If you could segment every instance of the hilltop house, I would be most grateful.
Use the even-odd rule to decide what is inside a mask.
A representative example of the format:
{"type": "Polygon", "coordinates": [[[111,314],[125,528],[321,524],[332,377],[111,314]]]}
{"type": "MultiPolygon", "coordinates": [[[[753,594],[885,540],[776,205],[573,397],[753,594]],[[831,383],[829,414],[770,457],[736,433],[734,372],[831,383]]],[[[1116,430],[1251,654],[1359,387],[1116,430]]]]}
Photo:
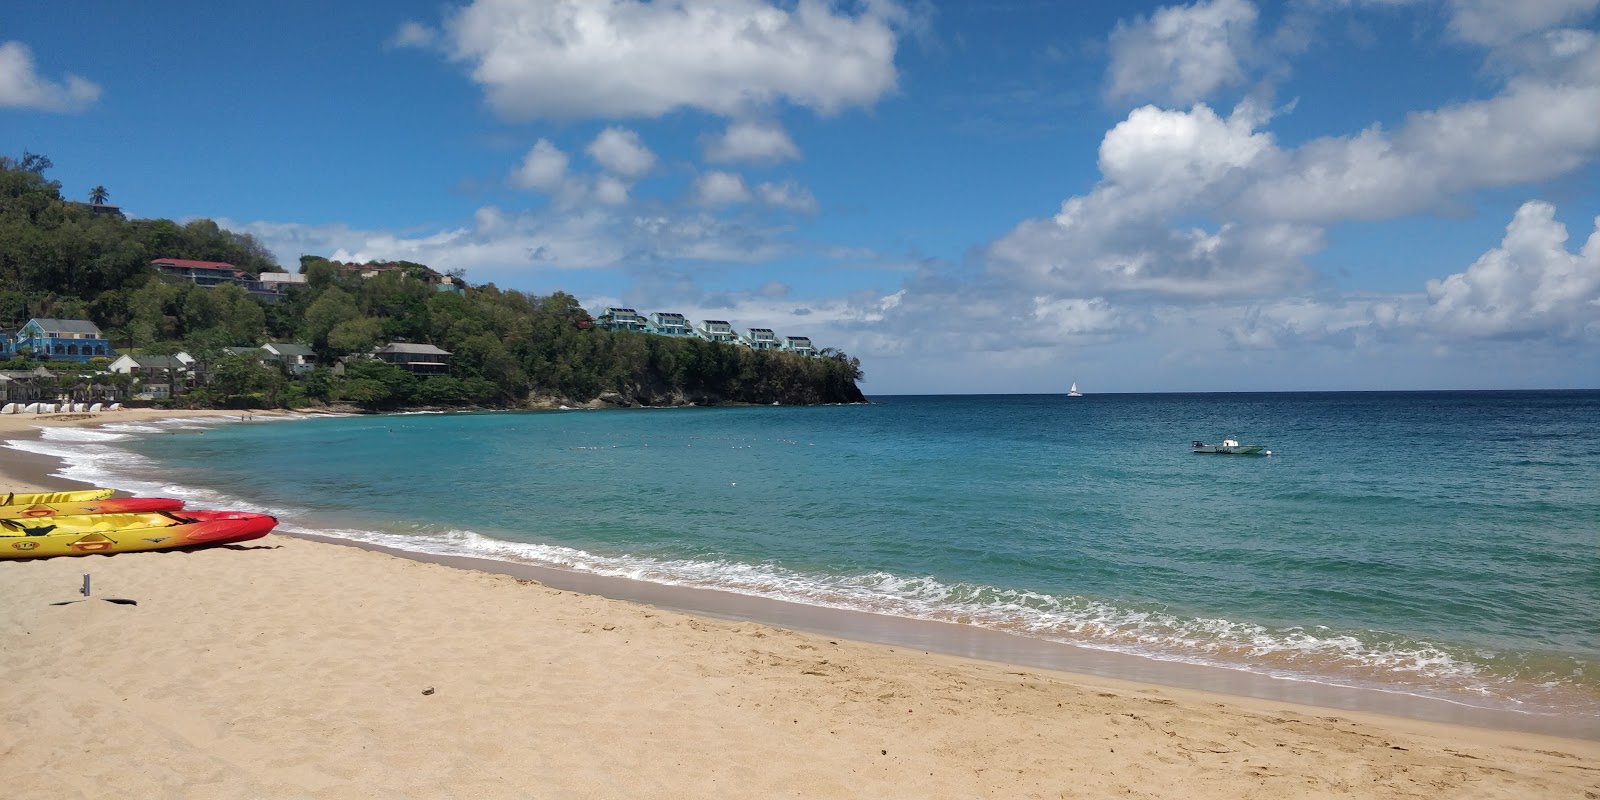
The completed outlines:
{"type": "MultiPolygon", "coordinates": [[[[808,337],[779,337],[771,328],[749,328],[743,333],[737,332],[727,320],[704,320],[696,327],[682,314],[671,312],[653,312],[647,318],[631,308],[607,307],[603,313],[594,318],[594,326],[604,330],[641,332],[668,337],[691,336],[708,341],[741,346],[756,350],[788,352],[806,357],[814,357],[817,353],[808,337]]],[[[579,327],[588,327],[580,322],[579,327]]]]}
{"type": "Polygon", "coordinates": [[[257,277],[257,281],[263,289],[281,294],[287,286],[306,286],[308,281],[307,275],[300,273],[274,272],[263,272],[257,277]]]}
{"type": "Polygon", "coordinates": [[[161,258],[150,261],[151,265],[165,274],[184,279],[201,286],[213,286],[223,284],[232,284],[239,285],[251,279],[248,273],[240,270],[231,263],[171,258],[161,258]]]}
{"type": "Polygon", "coordinates": [[[221,262],[168,258],[160,258],[151,260],[151,265],[164,274],[188,281],[201,286],[213,286],[227,284],[240,286],[251,296],[269,303],[275,303],[283,298],[278,288],[284,283],[302,282],[283,278],[289,273],[262,273],[276,276],[267,283],[227,262],[221,262]]]}
{"type": "Polygon", "coordinates": [[[647,331],[656,335],[671,336],[692,336],[693,334],[690,324],[684,315],[671,312],[656,312],[650,315],[647,331]]]}
{"type": "Polygon", "coordinates": [[[107,357],[115,355],[107,340],[95,324],[84,320],[71,320],[36,318],[28,321],[17,333],[7,348],[13,356],[27,354],[34,358],[85,363],[95,357],[107,357]]]}
{"type": "Polygon", "coordinates": [[[602,329],[616,331],[623,331],[644,332],[648,326],[647,320],[632,308],[608,307],[603,314],[599,315],[595,321],[596,326],[602,329]]]}
{"type": "Polygon", "coordinates": [[[700,326],[694,332],[703,339],[710,341],[731,344],[738,343],[739,338],[729,322],[722,320],[703,320],[700,326]]]}
{"type": "Polygon", "coordinates": [[[401,367],[419,376],[448,375],[450,353],[432,345],[400,342],[394,342],[373,350],[372,356],[387,363],[401,367]]]}
{"type": "Polygon", "coordinates": [[[762,328],[750,328],[741,338],[744,345],[756,350],[778,350],[780,346],[779,342],[772,329],[762,328]]]}
{"type": "Polygon", "coordinates": [[[782,350],[788,351],[808,357],[814,357],[817,353],[809,337],[797,336],[787,336],[784,341],[782,350]]]}

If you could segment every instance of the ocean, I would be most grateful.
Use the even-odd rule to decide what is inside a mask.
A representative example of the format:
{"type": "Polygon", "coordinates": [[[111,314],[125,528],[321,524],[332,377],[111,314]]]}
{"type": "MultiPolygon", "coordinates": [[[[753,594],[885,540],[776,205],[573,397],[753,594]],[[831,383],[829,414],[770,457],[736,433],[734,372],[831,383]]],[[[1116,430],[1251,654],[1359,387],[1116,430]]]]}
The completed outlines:
{"type": "Polygon", "coordinates": [[[430,554],[467,555],[919,620],[945,621],[1130,656],[1539,716],[1600,718],[1600,391],[1520,391],[875,397],[870,405],[329,416],[289,422],[230,423],[214,419],[47,429],[43,439],[8,444],[66,458],[66,476],[214,507],[273,512],[282,527],[430,554]],[[1194,455],[1189,442],[1228,437],[1268,446],[1270,457],[1194,455]]]}

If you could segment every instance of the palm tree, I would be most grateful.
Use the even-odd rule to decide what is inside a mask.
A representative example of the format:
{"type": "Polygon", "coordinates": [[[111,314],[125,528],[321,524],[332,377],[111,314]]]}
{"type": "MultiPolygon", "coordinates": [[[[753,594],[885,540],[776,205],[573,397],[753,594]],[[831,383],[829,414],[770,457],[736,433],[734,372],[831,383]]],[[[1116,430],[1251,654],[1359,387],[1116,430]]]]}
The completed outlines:
{"type": "Polygon", "coordinates": [[[108,190],[103,185],[98,185],[90,190],[90,203],[94,205],[101,205],[105,204],[109,196],[108,190]]]}

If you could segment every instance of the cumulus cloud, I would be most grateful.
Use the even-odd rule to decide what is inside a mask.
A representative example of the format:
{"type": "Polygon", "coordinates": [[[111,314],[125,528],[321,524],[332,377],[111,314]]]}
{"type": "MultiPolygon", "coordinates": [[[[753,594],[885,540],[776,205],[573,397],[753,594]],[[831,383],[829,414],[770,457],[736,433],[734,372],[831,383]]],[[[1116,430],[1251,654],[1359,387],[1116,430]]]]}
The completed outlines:
{"type": "Polygon", "coordinates": [[[1555,207],[1545,202],[1528,202],[1519,209],[1508,226],[1501,246],[1484,254],[1464,272],[1428,282],[1427,291],[1431,304],[1428,317],[1443,330],[1451,333],[1478,337],[1561,336],[1600,335],[1600,218],[1595,219],[1595,231],[1577,253],[1567,251],[1568,230],[1554,218],[1555,207]]]}
{"type": "MultiPolygon", "coordinates": [[[[411,231],[354,229],[342,224],[314,225],[265,221],[243,222],[221,219],[217,223],[231,230],[254,235],[284,264],[295,264],[304,253],[355,261],[404,259],[428,264],[438,269],[468,268],[474,282],[499,281],[523,287],[535,271],[615,269],[644,264],[694,263],[701,265],[738,265],[764,263],[786,255],[791,247],[783,242],[785,227],[764,227],[748,220],[726,221],[706,213],[683,213],[598,202],[577,206],[520,211],[484,206],[463,224],[435,230],[411,231]]],[[[608,192],[619,192],[624,199],[627,189],[606,189],[603,180],[584,188],[596,201],[608,192]]]]}
{"type": "Polygon", "coordinates": [[[732,204],[748,202],[751,196],[741,176],[731,173],[719,171],[710,171],[697,176],[692,189],[692,201],[701,206],[720,207],[732,204]]]}
{"type": "Polygon", "coordinates": [[[635,179],[649,173],[655,166],[656,156],[644,145],[637,132],[614,126],[604,129],[588,146],[585,151],[605,170],[621,177],[635,179]]]}
{"type": "Polygon", "coordinates": [[[746,121],[738,121],[730,124],[722,135],[708,141],[704,148],[706,161],[713,163],[773,163],[800,158],[800,151],[784,129],[778,124],[746,121]]]}
{"type": "Polygon", "coordinates": [[[756,194],[760,202],[768,206],[810,214],[817,213],[818,203],[812,193],[794,181],[786,181],[781,183],[763,182],[756,187],[756,194]]]}
{"type": "Polygon", "coordinates": [[[99,98],[102,91],[100,86],[75,74],[67,73],[59,82],[37,74],[31,51],[24,43],[17,41],[0,42],[0,108],[9,107],[26,108],[47,111],[78,111],[93,105],[99,98]]]}
{"type": "Polygon", "coordinates": [[[401,24],[391,37],[388,43],[390,47],[403,48],[409,47],[418,48],[424,48],[431,47],[436,41],[438,37],[438,31],[425,25],[412,21],[408,21],[401,24]]]}
{"type": "Polygon", "coordinates": [[[569,160],[568,156],[549,141],[541,138],[529,151],[522,162],[512,173],[510,180],[513,185],[522,188],[551,192],[560,188],[566,179],[569,160]]]}
{"type": "Polygon", "coordinates": [[[1579,21],[1592,14],[1600,4],[1599,0],[1490,0],[1449,0],[1451,16],[1449,29],[1452,34],[1465,41],[1490,46],[1503,45],[1529,34],[1543,31],[1561,25],[1579,21]]]}
{"type": "Polygon", "coordinates": [[[1240,202],[1241,212],[1289,220],[1324,222],[1346,219],[1379,219],[1435,208],[1459,192],[1540,181],[1570,172],[1600,154],[1600,88],[1600,38],[1586,38],[1583,51],[1570,55],[1566,69],[1553,76],[1513,78],[1504,91],[1492,98],[1414,113],[1391,136],[1375,125],[1355,135],[1321,138],[1281,157],[1279,168],[1262,175],[1240,202]]]}
{"type": "Polygon", "coordinates": [[[1150,106],[1138,109],[1106,135],[1100,148],[1101,183],[1086,195],[1069,198],[1053,218],[1027,220],[987,248],[989,270],[1033,288],[1102,293],[1134,293],[1195,298],[1274,294],[1308,283],[1313,275],[1300,260],[1324,245],[1320,229],[1275,221],[1231,221],[1211,227],[1173,225],[1178,216],[1199,212],[1237,193],[1257,163],[1276,152],[1271,135],[1254,131],[1264,117],[1253,106],[1243,105],[1225,120],[1203,104],[1188,111],[1167,111],[1150,106]]]}
{"type": "Polygon", "coordinates": [[[452,59],[470,64],[473,79],[483,86],[491,107],[507,118],[655,117],[677,109],[692,108],[728,116],[785,101],[826,114],[851,106],[868,106],[895,87],[896,26],[905,15],[897,4],[883,0],[862,4],[854,15],[820,0],[802,0],[796,4],[743,0],[702,3],[685,0],[539,0],[477,0],[445,20],[446,49],[452,59]]]}
{"type": "Polygon", "coordinates": [[[1325,226],[1352,219],[1383,219],[1442,208],[1469,191],[1547,180],[1574,172],[1600,152],[1600,36],[1564,36],[1559,55],[1541,69],[1513,77],[1492,97],[1414,113],[1393,133],[1375,125],[1353,134],[1320,138],[1293,149],[1282,148],[1265,128],[1271,115],[1249,101],[1224,118],[1203,103],[1186,110],[1141,106],[1105,135],[1100,148],[1101,181],[1087,193],[1067,198],[1053,217],[1026,220],[984,250],[987,268],[1031,291],[1092,292],[1110,296],[1131,292],[1173,298],[1273,297],[1308,286],[1316,277],[1303,260],[1323,248],[1325,226]]]}
{"type": "Polygon", "coordinates": [[[1111,61],[1108,71],[1107,97],[1111,99],[1148,98],[1190,103],[1204,98],[1220,88],[1236,85],[1245,79],[1242,62],[1249,57],[1254,41],[1257,10],[1248,0],[1200,0],[1192,5],[1164,7],[1146,18],[1118,24],[1110,36],[1111,61]]]}

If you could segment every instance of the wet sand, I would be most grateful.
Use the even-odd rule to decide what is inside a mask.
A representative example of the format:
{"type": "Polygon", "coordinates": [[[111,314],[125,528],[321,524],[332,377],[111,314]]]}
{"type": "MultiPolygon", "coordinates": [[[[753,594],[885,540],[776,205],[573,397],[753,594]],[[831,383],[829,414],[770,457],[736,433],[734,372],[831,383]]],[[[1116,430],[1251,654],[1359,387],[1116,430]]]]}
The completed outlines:
{"type": "MultiPolygon", "coordinates": [[[[1307,797],[1600,797],[1600,742],[1380,715],[1386,695],[1365,711],[1330,708],[1316,696],[1243,697],[1235,671],[1177,668],[1227,694],[1172,687],[1169,666],[941,623],[921,623],[472,559],[419,559],[274,534],[257,542],[208,550],[0,562],[0,597],[12,611],[0,625],[0,647],[11,667],[0,687],[0,780],[8,796],[345,797],[632,797],[1307,797]],[[49,603],[77,599],[84,572],[93,574],[95,598],[60,607],[49,603]],[[137,599],[135,606],[104,603],[100,596],[137,599]]],[[[49,459],[0,448],[0,491],[68,488],[49,459]]],[[[32,435],[35,419],[0,416],[0,440],[32,435]]],[[[105,415],[61,424],[96,424],[135,417],[105,415]]]]}

